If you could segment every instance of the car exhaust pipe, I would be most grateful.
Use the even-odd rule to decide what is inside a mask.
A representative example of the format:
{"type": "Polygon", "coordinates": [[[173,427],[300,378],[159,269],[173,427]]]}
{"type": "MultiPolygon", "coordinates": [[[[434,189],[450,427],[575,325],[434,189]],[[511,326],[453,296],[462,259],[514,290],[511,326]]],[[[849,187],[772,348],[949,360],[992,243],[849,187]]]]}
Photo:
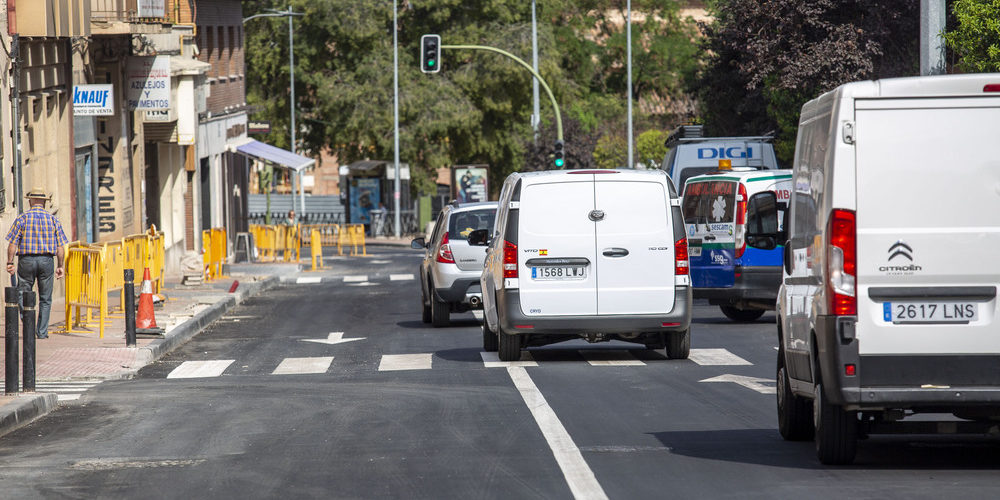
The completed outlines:
{"type": "Polygon", "coordinates": [[[476,296],[471,296],[469,300],[470,306],[473,308],[477,308],[481,307],[482,303],[482,301],[480,297],[476,296]]]}

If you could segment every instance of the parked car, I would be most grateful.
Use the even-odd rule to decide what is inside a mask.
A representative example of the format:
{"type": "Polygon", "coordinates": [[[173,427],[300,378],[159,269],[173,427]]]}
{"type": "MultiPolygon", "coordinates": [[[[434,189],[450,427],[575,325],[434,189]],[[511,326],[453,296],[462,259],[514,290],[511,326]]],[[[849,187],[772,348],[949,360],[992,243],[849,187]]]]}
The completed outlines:
{"type": "Polygon", "coordinates": [[[707,299],[711,305],[718,305],[726,316],[735,321],[749,322],[760,318],[766,310],[773,310],[782,276],[782,257],[785,238],[782,223],[791,190],[791,170],[759,170],[742,167],[731,168],[723,162],[719,171],[690,178],[685,185],[682,210],[688,238],[691,282],[695,299],[707,299]]]}
{"type": "Polygon", "coordinates": [[[777,410],[780,434],[787,440],[814,439],[819,460],[826,465],[853,462],[858,438],[881,432],[961,432],[994,433],[1000,416],[1000,313],[997,297],[1000,275],[995,253],[1000,244],[1000,169],[995,148],[1000,132],[1000,73],[901,78],[847,83],[806,103],[801,111],[793,172],[794,179],[782,286],[778,298],[777,410]]]}
{"type": "Polygon", "coordinates": [[[459,313],[482,307],[480,281],[485,253],[484,248],[469,246],[467,238],[472,231],[493,227],[497,208],[497,202],[483,202],[460,204],[454,202],[443,208],[435,222],[433,231],[429,240],[423,237],[414,239],[411,243],[412,248],[425,250],[425,256],[420,265],[419,273],[421,284],[422,321],[438,327],[448,326],[451,312],[459,313]]]}
{"type": "Polygon", "coordinates": [[[486,351],[497,351],[501,361],[519,360],[522,348],[581,338],[591,342],[619,340],[643,344],[649,348],[665,348],[670,358],[687,358],[690,347],[691,293],[688,277],[687,247],[678,199],[665,172],[659,170],[643,171],[613,170],[569,170],[510,174],[502,187],[496,224],[492,231],[476,231],[470,238],[473,244],[489,244],[481,281],[484,305],[483,342],[486,351]]]}

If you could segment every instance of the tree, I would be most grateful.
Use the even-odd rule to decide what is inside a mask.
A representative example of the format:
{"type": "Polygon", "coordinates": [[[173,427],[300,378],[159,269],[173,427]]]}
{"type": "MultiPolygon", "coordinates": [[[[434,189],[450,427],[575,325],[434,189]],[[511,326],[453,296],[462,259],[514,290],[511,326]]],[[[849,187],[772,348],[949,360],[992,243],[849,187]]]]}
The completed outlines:
{"type": "Polygon", "coordinates": [[[658,168],[662,163],[668,149],[665,144],[666,139],[669,134],[661,130],[651,129],[643,132],[638,136],[636,149],[638,154],[638,161],[648,168],[658,168]]]}
{"type": "Polygon", "coordinates": [[[1000,0],[953,0],[952,11],[958,26],[945,34],[946,45],[960,57],[956,67],[965,72],[1000,72],[1000,0]]]}
{"type": "MultiPolygon", "coordinates": [[[[564,143],[564,151],[565,169],[583,169],[600,168],[595,162],[593,154],[597,140],[595,132],[587,132],[580,121],[572,117],[568,117],[563,120],[564,135],[567,139],[564,143]]],[[[552,170],[556,169],[552,154],[556,138],[555,125],[550,125],[540,129],[539,139],[536,141],[526,140],[524,144],[525,154],[525,161],[522,171],[552,170]]]]}

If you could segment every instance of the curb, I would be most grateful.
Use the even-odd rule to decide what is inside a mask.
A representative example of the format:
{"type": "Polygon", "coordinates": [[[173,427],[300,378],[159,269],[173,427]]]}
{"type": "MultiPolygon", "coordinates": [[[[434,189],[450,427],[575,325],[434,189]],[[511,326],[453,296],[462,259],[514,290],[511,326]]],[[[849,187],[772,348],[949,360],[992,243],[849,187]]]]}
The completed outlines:
{"type": "Polygon", "coordinates": [[[0,407],[0,436],[13,431],[27,424],[44,415],[58,406],[58,396],[54,393],[44,393],[31,395],[19,396],[18,399],[0,407]]]}

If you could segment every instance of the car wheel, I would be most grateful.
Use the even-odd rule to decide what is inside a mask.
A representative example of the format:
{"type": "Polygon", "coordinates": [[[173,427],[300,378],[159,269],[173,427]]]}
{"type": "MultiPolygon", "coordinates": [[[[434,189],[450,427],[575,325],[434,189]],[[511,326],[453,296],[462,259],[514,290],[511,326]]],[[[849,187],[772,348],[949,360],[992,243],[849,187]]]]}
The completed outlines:
{"type": "Polygon", "coordinates": [[[687,359],[690,352],[690,328],[681,332],[670,332],[666,334],[666,354],[669,359],[687,359]]]}
{"type": "Polygon", "coordinates": [[[498,329],[499,333],[498,337],[498,356],[501,361],[519,361],[521,356],[521,338],[517,335],[508,334],[502,331],[502,329],[498,329]]]}
{"type": "Polygon", "coordinates": [[[751,322],[756,320],[762,316],[766,312],[762,309],[741,309],[731,306],[719,306],[725,316],[734,321],[741,322],[751,322]]]}
{"type": "Polygon", "coordinates": [[[853,462],[856,452],[858,425],[857,412],[844,410],[841,406],[829,403],[823,393],[822,382],[815,384],[813,405],[814,411],[815,441],[817,456],[821,463],[828,465],[846,465],[853,462]]]}
{"type": "Polygon", "coordinates": [[[445,327],[449,325],[450,317],[449,303],[438,301],[432,291],[430,299],[431,318],[431,322],[434,327],[445,327]]]}
{"type": "Polygon", "coordinates": [[[489,328],[485,318],[484,317],[482,325],[483,345],[484,352],[497,352],[499,347],[499,341],[496,333],[489,330],[489,328]]]}
{"type": "Polygon", "coordinates": [[[779,352],[777,366],[776,385],[779,434],[787,441],[802,441],[812,439],[814,435],[811,401],[806,398],[794,395],[791,390],[787,372],[784,364],[783,353],[779,352]]]}
{"type": "Polygon", "coordinates": [[[645,345],[646,349],[650,350],[654,350],[663,349],[666,347],[666,338],[668,334],[650,333],[652,334],[646,334],[645,341],[645,345]]]}
{"type": "Polygon", "coordinates": [[[421,295],[422,319],[422,323],[431,323],[432,319],[432,314],[431,307],[426,297],[423,287],[422,286],[421,295]]]}

